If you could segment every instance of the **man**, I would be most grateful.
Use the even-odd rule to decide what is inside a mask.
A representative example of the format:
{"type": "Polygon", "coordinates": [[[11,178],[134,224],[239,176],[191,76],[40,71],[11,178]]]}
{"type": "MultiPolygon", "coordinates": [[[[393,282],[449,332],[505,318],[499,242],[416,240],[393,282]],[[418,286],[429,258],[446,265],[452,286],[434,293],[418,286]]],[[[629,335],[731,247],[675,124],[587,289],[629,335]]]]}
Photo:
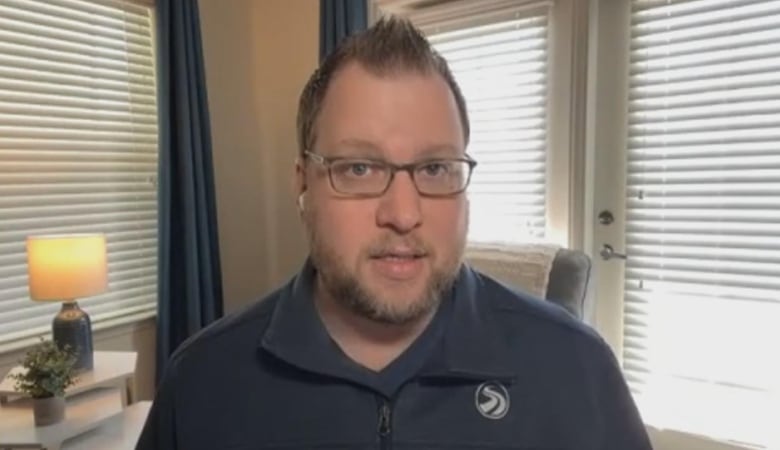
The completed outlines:
{"type": "Polygon", "coordinates": [[[240,314],[222,320],[183,345],[172,358],[139,443],[139,449],[507,449],[644,450],[650,447],[644,428],[611,351],[595,333],[554,306],[509,289],[463,265],[469,206],[464,192],[476,163],[465,153],[470,129],[464,100],[444,60],[433,51],[423,36],[405,20],[387,19],[343,43],[313,75],[302,93],[298,119],[299,155],[296,168],[300,212],[308,233],[311,258],[291,282],[240,314]]]}

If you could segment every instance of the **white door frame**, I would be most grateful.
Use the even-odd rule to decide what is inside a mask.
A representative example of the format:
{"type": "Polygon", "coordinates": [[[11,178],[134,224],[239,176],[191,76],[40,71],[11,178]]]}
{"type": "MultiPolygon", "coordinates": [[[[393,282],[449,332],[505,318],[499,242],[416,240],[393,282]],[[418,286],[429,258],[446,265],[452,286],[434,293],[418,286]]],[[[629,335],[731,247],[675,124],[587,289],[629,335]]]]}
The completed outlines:
{"type": "Polygon", "coordinates": [[[600,0],[591,2],[590,17],[588,80],[586,135],[586,210],[584,248],[592,256],[595,288],[594,325],[612,348],[618,358],[622,362],[623,336],[623,287],[624,263],[618,259],[604,261],[599,255],[602,245],[609,244],[618,252],[623,252],[625,245],[625,204],[627,117],[628,111],[628,63],[630,35],[630,3],[626,0],[600,0]],[[607,225],[598,224],[598,214],[606,209],[614,215],[614,223],[607,225]]]}

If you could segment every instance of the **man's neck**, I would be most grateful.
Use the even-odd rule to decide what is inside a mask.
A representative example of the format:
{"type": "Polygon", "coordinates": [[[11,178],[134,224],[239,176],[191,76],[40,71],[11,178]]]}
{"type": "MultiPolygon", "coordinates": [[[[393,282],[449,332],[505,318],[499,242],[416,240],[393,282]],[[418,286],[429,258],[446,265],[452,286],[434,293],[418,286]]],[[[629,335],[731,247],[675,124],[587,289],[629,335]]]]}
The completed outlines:
{"type": "Polygon", "coordinates": [[[380,371],[403,353],[424,331],[434,315],[435,310],[413,323],[399,325],[382,323],[363,317],[346,308],[322,289],[316,289],[314,298],[316,309],[328,333],[347,356],[359,364],[373,371],[380,371]]]}

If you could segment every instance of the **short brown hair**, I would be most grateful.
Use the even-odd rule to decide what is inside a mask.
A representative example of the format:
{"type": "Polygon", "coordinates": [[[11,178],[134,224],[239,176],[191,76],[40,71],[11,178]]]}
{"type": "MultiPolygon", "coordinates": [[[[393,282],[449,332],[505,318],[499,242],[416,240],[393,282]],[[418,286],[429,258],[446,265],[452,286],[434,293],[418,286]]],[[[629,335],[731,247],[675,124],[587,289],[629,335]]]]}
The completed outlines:
{"type": "Polygon", "coordinates": [[[346,38],[326,58],[312,75],[301,93],[297,118],[297,134],[300,156],[307,150],[311,150],[316,138],[314,127],[329,85],[335,74],[349,63],[354,61],[370,72],[380,76],[411,71],[423,74],[437,73],[443,77],[453,94],[456,102],[464,134],[464,142],[469,143],[469,123],[465,100],[445,60],[430,44],[423,34],[408,20],[391,16],[382,19],[366,30],[346,38]]]}

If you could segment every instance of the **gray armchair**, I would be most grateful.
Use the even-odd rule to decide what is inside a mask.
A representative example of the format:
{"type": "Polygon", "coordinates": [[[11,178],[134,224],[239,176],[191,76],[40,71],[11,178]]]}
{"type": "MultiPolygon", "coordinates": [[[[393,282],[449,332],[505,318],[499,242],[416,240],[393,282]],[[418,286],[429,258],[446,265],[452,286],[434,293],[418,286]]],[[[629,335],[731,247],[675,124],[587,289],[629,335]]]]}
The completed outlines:
{"type": "Polygon", "coordinates": [[[589,321],[592,299],[592,262],[589,256],[581,251],[563,248],[550,244],[520,244],[479,250],[467,250],[467,261],[478,270],[506,284],[522,289],[535,296],[559,305],[580,320],[589,321]]]}
{"type": "Polygon", "coordinates": [[[589,317],[592,300],[592,262],[589,256],[581,251],[562,248],[555,255],[550,271],[545,298],[561,306],[576,317],[582,320],[589,317]]]}

